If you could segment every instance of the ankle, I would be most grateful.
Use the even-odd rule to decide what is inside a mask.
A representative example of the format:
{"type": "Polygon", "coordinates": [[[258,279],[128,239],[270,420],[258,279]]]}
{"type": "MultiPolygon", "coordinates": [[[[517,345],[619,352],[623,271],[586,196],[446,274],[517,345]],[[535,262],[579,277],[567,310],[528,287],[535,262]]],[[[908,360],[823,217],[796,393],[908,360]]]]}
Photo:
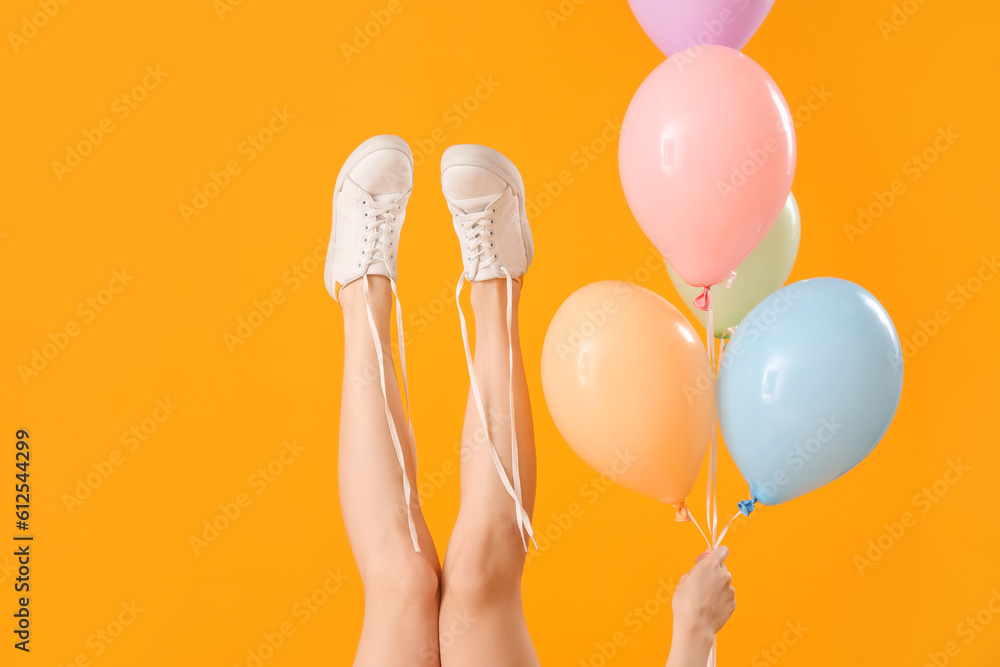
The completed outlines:
{"type": "Polygon", "coordinates": [[[342,287],[338,293],[338,297],[343,309],[345,318],[359,317],[367,320],[367,311],[365,303],[364,280],[368,279],[368,291],[367,300],[370,307],[377,320],[382,313],[386,313],[391,309],[392,295],[388,279],[380,275],[369,275],[354,280],[342,287]]]}
{"type": "MultiPolygon", "coordinates": [[[[507,285],[505,279],[494,279],[482,281],[472,282],[470,299],[472,308],[477,318],[485,317],[490,318],[498,316],[505,320],[507,305],[507,285]]],[[[513,310],[516,315],[519,299],[521,286],[517,280],[512,283],[512,298],[513,310]]]]}

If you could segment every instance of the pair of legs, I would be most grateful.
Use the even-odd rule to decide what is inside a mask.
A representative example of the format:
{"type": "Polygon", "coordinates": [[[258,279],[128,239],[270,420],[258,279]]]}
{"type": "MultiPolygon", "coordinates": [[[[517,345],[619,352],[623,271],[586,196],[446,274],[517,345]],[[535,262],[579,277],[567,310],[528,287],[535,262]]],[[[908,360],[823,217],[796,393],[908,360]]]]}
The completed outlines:
{"type": "MultiPolygon", "coordinates": [[[[467,402],[462,437],[460,509],[442,568],[418,503],[414,444],[410,438],[390,348],[390,314],[393,298],[387,278],[373,274],[349,283],[339,291],[344,314],[345,352],[339,447],[339,488],[346,529],[364,587],[365,605],[363,628],[354,667],[502,666],[539,664],[523,615],[520,585],[526,555],[508,495],[498,475],[471,391],[467,402]],[[363,289],[363,281],[368,280],[368,299],[382,346],[389,408],[398,432],[412,492],[410,505],[422,552],[414,551],[409,531],[400,469],[390,434],[363,289]]],[[[535,490],[535,459],[531,413],[518,336],[517,317],[520,283],[513,283],[511,338],[508,342],[506,322],[507,294],[504,279],[472,282],[471,301],[476,323],[474,366],[490,426],[489,434],[507,473],[511,474],[511,418],[515,424],[524,508],[531,515],[535,490]],[[513,416],[509,404],[509,342],[513,349],[513,416]]]]}

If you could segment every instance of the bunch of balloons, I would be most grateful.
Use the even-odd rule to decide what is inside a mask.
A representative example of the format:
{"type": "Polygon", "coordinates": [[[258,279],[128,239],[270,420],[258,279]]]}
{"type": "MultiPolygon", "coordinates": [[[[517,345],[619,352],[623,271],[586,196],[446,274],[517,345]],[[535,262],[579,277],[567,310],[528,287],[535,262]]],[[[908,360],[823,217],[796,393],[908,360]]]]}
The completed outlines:
{"type": "Polygon", "coordinates": [[[670,279],[707,332],[706,348],[687,319],[666,300],[647,289],[627,282],[598,282],[579,289],[560,306],[547,331],[542,354],[542,383],[547,404],[559,432],[587,464],[627,487],[678,507],[678,520],[691,520],[684,502],[709,451],[709,495],[706,506],[710,548],[722,542],[715,504],[716,420],[732,459],[749,485],[749,498],[738,505],[747,515],[757,503],[773,506],[817,489],[854,468],[883,437],[895,413],[902,391],[902,356],[898,337],[887,311],[865,288],[838,278],[811,278],[784,287],[798,252],[801,215],[791,190],[796,160],[796,137],[788,106],[778,86],[761,66],[740,52],[771,9],[774,0],[628,0],[641,26],[668,58],[648,75],[632,98],[624,118],[619,147],[619,172],[626,200],[640,227],[668,263],[670,279]]]}

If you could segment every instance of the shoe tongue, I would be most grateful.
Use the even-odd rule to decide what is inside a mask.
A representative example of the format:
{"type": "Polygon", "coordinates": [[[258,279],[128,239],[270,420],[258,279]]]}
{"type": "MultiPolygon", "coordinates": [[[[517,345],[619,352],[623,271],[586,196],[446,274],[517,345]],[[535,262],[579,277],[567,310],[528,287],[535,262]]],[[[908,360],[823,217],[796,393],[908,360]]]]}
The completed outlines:
{"type": "Polygon", "coordinates": [[[401,196],[398,194],[377,194],[372,196],[373,200],[378,203],[392,203],[401,196]]]}
{"type": "Polygon", "coordinates": [[[379,275],[391,278],[388,268],[384,262],[380,261],[373,261],[368,267],[366,271],[367,275],[379,275]]]}
{"type": "Polygon", "coordinates": [[[453,199],[452,203],[466,213],[478,212],[483,210],[497,198],[496,194],[460,199],[453,199]]]}

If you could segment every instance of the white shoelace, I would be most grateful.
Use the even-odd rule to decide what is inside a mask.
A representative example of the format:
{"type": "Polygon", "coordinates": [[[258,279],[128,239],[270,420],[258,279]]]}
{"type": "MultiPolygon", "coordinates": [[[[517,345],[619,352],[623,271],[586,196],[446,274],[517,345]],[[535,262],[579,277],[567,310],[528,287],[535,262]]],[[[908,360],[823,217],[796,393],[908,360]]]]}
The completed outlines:
{"type": "Polygon", "coordinates": [[[497,213],[497,201],[484,211],[465,214],[455,214],[456,221],[464,232],[469,243],[470,281],[480,269],[495,265],[506,277],[506,321],[509,352],[509,402],[511,433],[512,484],[489,434],[489,426],[474,367],[466,322],[461,306],[460,297],[466,274],[460,275],[456,289],[456,301],[459,305],[459,313],[462,335],[470,378],[470,384],[491,456],[504,487],[515,503],[515,518],[523,547],[527,552],[527,543],[524,537],[525,531],[537,548],[530,519],[523,507],[521,484],[519,472],[517,439],[514,417],[512,322],[512,276],[504,266],[497,264],[498,254],[494,252],[495,242],[489,240],[493,235],[494,219],[486,216],[497,213]]]}
{"type": "MultiPolygon", "coordinates": [[[[368,318],[378,361],[380,380],[388,426],[399,466],[401,470],[408,526],[413,547],[417,553],[421,552],[411,507],[412,492],[406,469],[402,446],[389,405],[387,393],[383,351],[369,299],[369,287],[367,267],[376,261],[388,265],[394,258],[394,229],[391,224],[402,205],[397,202],[375,202],[366,198],[362,202],[364,218],[368,220],[363,229],[365,234],[361,241],[367,245],[362,251],[364,272],[363,279],[364,295],[368,318]]],[[[415,443],[408,396],[402,310],[395,281],[389,276],[390,285],[396,304],[397,335],[405,400],[407,425],[411,443],[415,443]]]]}

